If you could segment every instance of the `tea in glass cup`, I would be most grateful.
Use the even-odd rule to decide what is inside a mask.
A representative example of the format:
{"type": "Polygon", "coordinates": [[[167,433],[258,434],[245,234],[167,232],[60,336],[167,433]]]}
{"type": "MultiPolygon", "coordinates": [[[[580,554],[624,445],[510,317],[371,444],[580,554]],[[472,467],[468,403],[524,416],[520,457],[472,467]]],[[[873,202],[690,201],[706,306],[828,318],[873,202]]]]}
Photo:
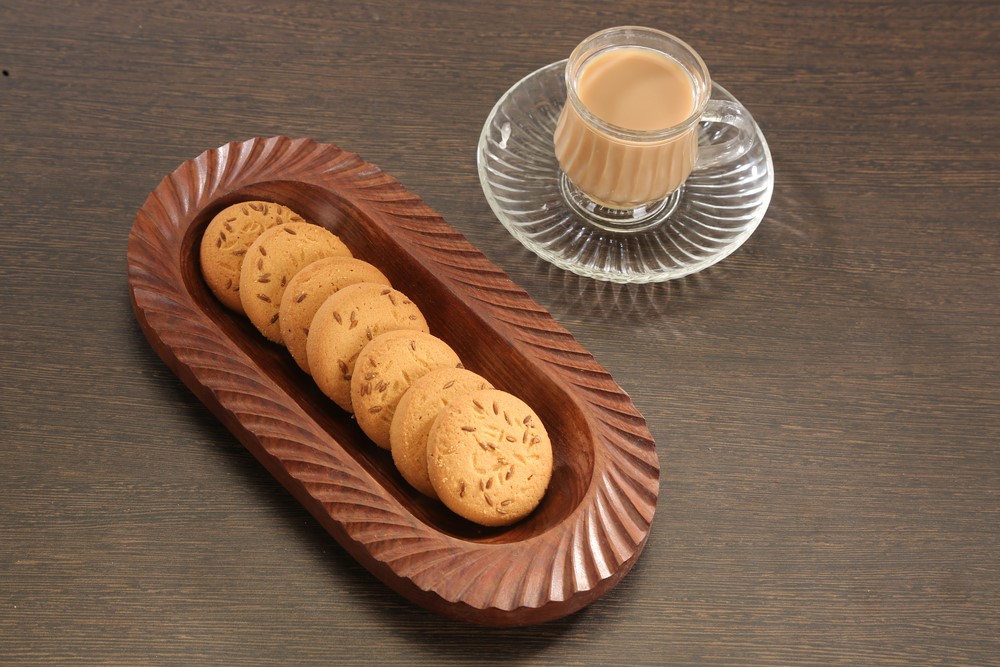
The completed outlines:
{"type": "Polygon", "coordinates": [[[686,43],[667,33],[648,28],[627,26],[607,29],[588,37],[570,54],[565,73],[567,96],[554,133],[555,155],[568,184],[569,193],[564,193],[581,213],[590,213],[603,220],[634,220],[662,210],[668,198],[682,186],[693,170],[707,168],[737,159],[751,147],[755,132],[752,118],[739,103],[711,99],[712,85],[708,70],[699,55],[686,43]],[[698,126],[704,120],[734,125],[736,134],[715,145],[699,146],[698,126]]]}

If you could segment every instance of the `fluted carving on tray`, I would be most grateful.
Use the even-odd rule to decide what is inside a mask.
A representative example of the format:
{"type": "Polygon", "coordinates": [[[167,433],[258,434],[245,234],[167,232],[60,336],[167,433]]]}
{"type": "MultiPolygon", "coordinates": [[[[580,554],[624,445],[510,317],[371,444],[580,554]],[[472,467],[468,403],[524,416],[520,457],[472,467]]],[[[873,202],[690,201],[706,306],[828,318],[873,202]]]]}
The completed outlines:
{"type": "Polygon", "coordinates": [[[185,163],[161,182],[138,212],[129,242],[129,280],[136,314],[153,347],[196,394],[361,563],[398,592],[433,610],[475,622],[498,625],[540,622],[568,614],[604,594],[630,569],[648,536],[657,498],[659,468],[652,438],[633,404],[605,370],[547,312],[418,198],[376,167],[332,145],[279,137],[230,143],[185,163]],[[328,195],[356,211],[345,232],[392,238],[391,252],[396,272],[413,272],[415,282],[437,281],[426,288],[465,316],[466,326],[487,326],[525,360],[537,383],[561,387],[570,401],[551,412],[570,411],[578,426],[568,430],[588,442],[563,441],[556,454],[564,457],[566,493],[553,485],[548,494],[575,493],[561,500],[562,509],[496,534],[438,525],[417,508],[412,496],[391,487],[391,461],[358,454],[367,445],[348,428],[333,434],[309,403],[288,394],[288,365],[248,352],[263,343],[235,339],[254,335],[225,321],[233,316],[209,305],[198,280],[195,224],[226,203],[261,193],[301,198],[300,207],[328,195]]]}

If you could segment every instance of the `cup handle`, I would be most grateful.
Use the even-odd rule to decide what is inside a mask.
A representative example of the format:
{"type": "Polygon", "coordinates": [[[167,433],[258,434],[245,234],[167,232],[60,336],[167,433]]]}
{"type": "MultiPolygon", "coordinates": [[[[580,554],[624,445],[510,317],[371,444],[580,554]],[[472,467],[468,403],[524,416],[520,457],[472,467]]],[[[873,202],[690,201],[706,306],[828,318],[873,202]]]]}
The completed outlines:
{"type": "Polygon", "coordinates": [[[703,146],[699,144],[697,160],[694,167],[696,170],[710,168],[733,161],[741,157],[749,151],[756,138],[755,124],[748,110],[737,102],[713,99],[709,101],[699,122],[710,122],[728,124],[736,129],[736,135],[720,143],[703,146]]]}

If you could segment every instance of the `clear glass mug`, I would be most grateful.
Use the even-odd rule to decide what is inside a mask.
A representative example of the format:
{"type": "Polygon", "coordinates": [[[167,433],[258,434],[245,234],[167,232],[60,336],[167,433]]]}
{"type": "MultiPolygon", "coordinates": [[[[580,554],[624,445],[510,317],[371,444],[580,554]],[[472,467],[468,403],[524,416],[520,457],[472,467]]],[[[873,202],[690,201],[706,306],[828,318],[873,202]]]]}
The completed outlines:
{"type": "Polygon", "coordinates": [[[712,86],[708,69],[698,54],[683,41],[667,33],[649,28],[626,26],[607,29],[590,36],[578,45],[568,60],[565,75],[567,98],[554,133],[555,152],[564,176],[564,194],[578,212],[595,215],[603,220],[636,220],[663,209],[671,195],[678,191],[693,170],[709,168],[736,160],[750,149],[755,137],[755,126],[749,112],[739,103],[711,98],[712,86]],[[581,74],[595,56],[620,47],[638,47],[654,51],[675,61],[689,77],[693,91],[693,110],[687,118],[673,126],[649,130],[635,130],[611,124],[596,115],[581,101],[579,85],[581,74]],[[736,131],[723,133],[724,141],[709,145],[698,145],[698,127],[700,122],[714,122],[733,126],[736,131]]]}

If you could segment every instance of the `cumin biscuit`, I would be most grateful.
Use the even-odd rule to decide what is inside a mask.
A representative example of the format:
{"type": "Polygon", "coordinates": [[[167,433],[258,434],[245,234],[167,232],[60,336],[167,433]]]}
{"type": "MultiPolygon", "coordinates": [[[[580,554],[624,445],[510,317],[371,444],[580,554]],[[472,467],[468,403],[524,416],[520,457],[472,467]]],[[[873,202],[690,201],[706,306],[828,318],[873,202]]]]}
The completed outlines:
{"type": "Polygon", "coordinates": [[[307,357],[313,378],[323,393],[348,412],[353,412],[351,397],[351,381],[357,358],[365,346],[380,334],[399,329],[409,329],[428,332],[428,325],[418,307],[403,293],[383,285],[371,283],[359,283],[344,287],[333,294],[319,307],[310,324],[307,342],[307,357]]]}
{"type": "Polygon", "coordinates": [[[289,280],[279,306],[279,322],[282,339],[286,347],[296,362],[304,371],[309,372],[306,343],[311,321],[317,310],[330,295],[349,285],[364,282],[390,286],[389,280],[374,266],[359,259],[343,257],[328,257],[314,262],[303,268],[289,280]]]}
{"type": "Polygon", "coordinates": [[[200,265],[204,279],[217,299],[230,309],[242,314],[244,310],[240,297],[240,270],[248,248],[258,236],[268,229],[286,222],[306,222],[301,216],[286,207],[269,202],[257,201],[236,203],[224,209],[215,216],[204,231],[200,247],[200,265]]]}
{"type": "Polygon", "coordinates": [[[511,524],[532,512],[541,501],[551,477],[553,461],[551,443],[543,425],[532,409],[519,398],[500,390],[482,390],[454,399],[435,419],[428,437],[428,474],[435,491],[446,506],[466,519],[485,526],[498,526],[511,524]]]}
{"type": "Polygon", "coordinates": [[[480,390],[494,388],[485,378],[464,368],[441,368],[429,372],[413,382],[397,404],[390,427],[390,444],[394,463],[401,474],[416,490],[432,498],[438,497],[429,478],[427,460],[427,444],[429,432],[436,417],[453,400],[480,390]]]}
{"type": "Polygon", "coordinates": [[[279,306],[288,281],[301,269],[319,259],[332,256],[351,257],[350,251],[336,235],[322,227],[306,223],[295,223],[289,222],[265,231],[251,244],[241,269],[240,282],[240,297],[247,316],[266,338],[274,342],[282,343],[279,322],[279,306]]]}
{"type": "Polygon", "coordinates": [[[379,335],[364,347],[357,359],[351,382],[351,400],[358,425],[375,444],[384,449],[390,449],[390,428],[398,402],[415,380],[436,369],[447,368],[455,369],[462,366],[458,356],[447,343],[427,332],[409,330],[395,330],[379,335]]]}

